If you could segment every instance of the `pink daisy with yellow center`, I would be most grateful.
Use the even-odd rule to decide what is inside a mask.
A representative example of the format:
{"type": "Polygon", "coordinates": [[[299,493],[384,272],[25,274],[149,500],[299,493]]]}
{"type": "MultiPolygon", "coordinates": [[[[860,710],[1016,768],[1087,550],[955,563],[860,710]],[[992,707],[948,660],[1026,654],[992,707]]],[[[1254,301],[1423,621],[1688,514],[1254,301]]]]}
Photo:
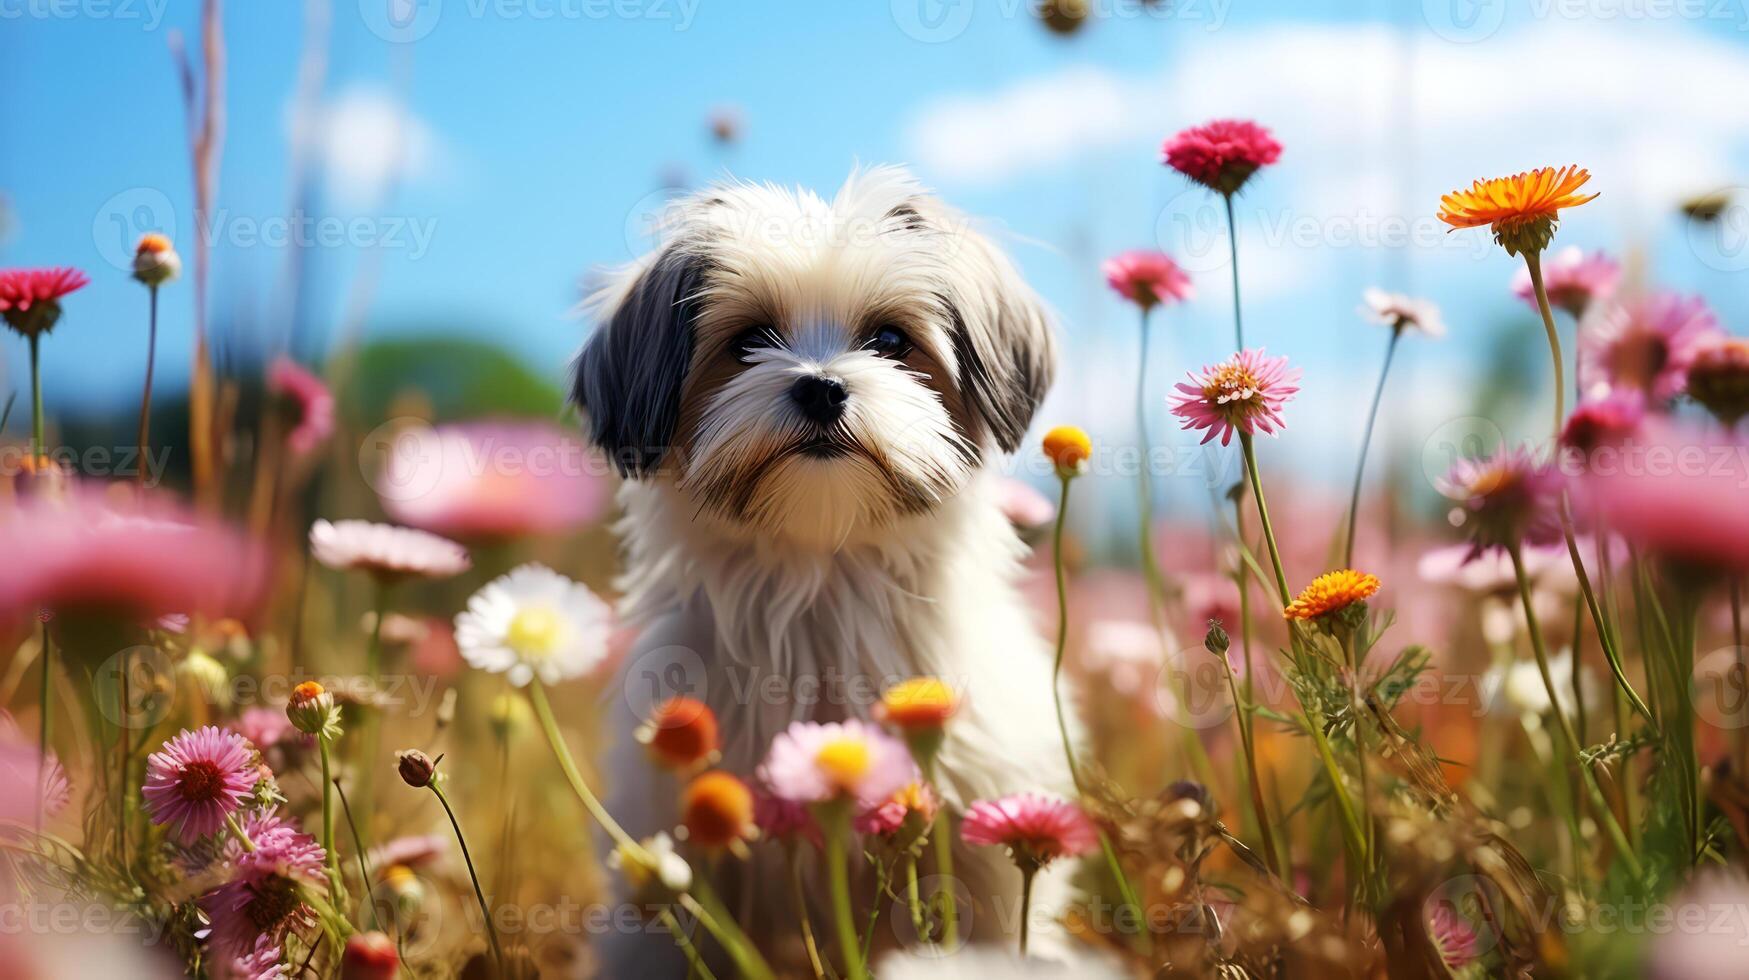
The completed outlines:
{"type": "Polygon", "coordinates": [[[1172,412],[1184,420],[1183,428],[1207,430],[1202,442],[1207,443],[1219,435],[1222,445],[1229,444],[1235,430],[1245,437],[1260,431],[1273,435],[1285,425],[1279,412],[1299,389],[1297,383],[1303,373],[1297,368],[1289,368],[1287,357],[1268,358],[1260,347],[1241,351],[1224,362],[1205,368],[1200,375],[1190,375],[1189,382],[1176,385],[1177,394],[1173,396],[1172,412]]]}
{"type": "Polygon", "coordinates": [[[849,799],[864,807],[878,805],[915,778],[915,767],[905,746],[873,725],[852,720],[840,723],[796,722],[775,738],[759,773],[762,782],[779,797],[799,804],[816,804],[849,799]]]}
{"type": "Polygon", "coordinates": [[[154,823],[168,825],[184,845],[213,834],[223,828],[226,818],[236,813],[253,790],[259,776],[252,749],[242,737],[235,732],[208,725],[194,732],[184,730],[148,757],[146,775],[142,791],[146,809],[154,823]]]}

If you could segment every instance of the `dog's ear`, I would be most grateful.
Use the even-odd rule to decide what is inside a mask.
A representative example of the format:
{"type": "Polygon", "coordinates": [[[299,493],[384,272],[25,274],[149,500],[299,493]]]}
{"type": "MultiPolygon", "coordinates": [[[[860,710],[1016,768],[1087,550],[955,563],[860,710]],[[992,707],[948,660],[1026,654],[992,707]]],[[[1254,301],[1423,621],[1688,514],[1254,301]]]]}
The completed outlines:
{"type": "Polygon", "coordinates": [[[1045,307],[1006,256],[978,233],[963,228],[947,242],[957,274],[946,300],[953,318],[951,334],[961,390],[1004,453],[1018,450],[1035,412],[1052,383],[1056,359],[1055,342],[1045,307]]]}
{"type": "Polygon", "coordinates": [[[574,365],[572,399],[588,418],[592,439],[614,462],[622,476],[645,476],[661,463],[671,444],[679,417],[682,391],[693,351],[693,324],[703,280],[703,259],[671,246],[632,267],[621,281],[608,286],[594,301],[597,326],[574,365]]]}

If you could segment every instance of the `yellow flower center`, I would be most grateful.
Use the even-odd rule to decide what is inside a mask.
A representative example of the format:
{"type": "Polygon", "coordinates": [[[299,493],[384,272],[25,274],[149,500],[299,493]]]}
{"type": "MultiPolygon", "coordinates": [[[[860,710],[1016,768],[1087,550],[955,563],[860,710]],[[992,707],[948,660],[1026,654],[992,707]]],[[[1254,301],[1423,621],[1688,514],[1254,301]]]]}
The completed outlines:
{"type": "Polygon", "coordinates": [[[513,651],[525,657],[544,658],[556,652],[561,642],[563,630],[562,620],[553,610],[539,607],[520,610],[512,620],[506,632],[505,642],[513,651]]]}
{"type": "Polygon", "coordinates": [[[1236,363],[1224,363],[1217,367],[1203,385],[1204,397],[1219,405],[1254,400],[1259,394],[1259,381],[1246,367],[1236,363]]]}
{"type": "Polygon", "coordinates": [[[855,784],[870,768],[870,756],[868,748],[861,740],[839,739],[826,744],[816,754],[815,761],[821,770],[836,786],[847,789],[855,784]]]}

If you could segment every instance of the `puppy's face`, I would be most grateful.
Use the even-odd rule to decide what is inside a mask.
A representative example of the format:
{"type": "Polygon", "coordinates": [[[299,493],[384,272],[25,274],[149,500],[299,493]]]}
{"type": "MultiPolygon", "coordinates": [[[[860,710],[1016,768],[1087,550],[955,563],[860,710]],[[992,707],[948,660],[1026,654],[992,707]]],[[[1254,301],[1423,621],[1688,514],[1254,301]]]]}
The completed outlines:
{"type": "Polygon", "coordinates": [[[927,197],[903,171],[880,169],[853,176],[832,201],[750,184],[717,188],[676,203],[664,245],[597,297],[599,326],[577,362],[576,398],[589,414],[595,439],[629,475],[666,478],[697,509],[750,529],[830,546],[860,530],[926,511],[961,489],[990,452],[1015,448],[1050,380],[1053,350],[1041,307],[1010,264],[958,216],[927,197]]]}

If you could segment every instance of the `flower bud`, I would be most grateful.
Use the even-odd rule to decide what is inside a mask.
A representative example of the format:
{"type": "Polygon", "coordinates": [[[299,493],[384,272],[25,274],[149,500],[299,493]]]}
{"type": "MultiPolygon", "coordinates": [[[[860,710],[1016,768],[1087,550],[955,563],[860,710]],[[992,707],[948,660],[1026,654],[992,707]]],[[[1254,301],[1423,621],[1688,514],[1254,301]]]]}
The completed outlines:
{"type": "Polygon", "coordinates": [[[719,754],[720,740],[718,722],[712,710],[702,702],[690,697],[676,696],[658,705],[647,722],[636,731],[636,738],[647,746],[658,763],[668,768],[684,770],[711,763],[719,754]]]}
{"type": "Polygon", "coordinates": [[[703,847],[732,847],[756,835],[753,794],[745,783],[729,773],[713,770],[696,777],[684,790],[682,796],[683,825],[687,832],[687,840],[703,847]]]}
{"type": "Polygon", "coordinates": [[[416,788],[423,788],[430,785],[436,778],[436,763],[424,753],[416,749],[397,752],[398,771],[401,778],[410,786],[416,788]]]}
{"type": "Polygon", "coordinates": [[[1084,430],[1074,426],[1058,426],[1048,431],[1043,440],[1043,450],[1054,466],[1058,475],[1066,479],[1078,475],[1084,471],[1086,462],[1090,458],[1092,449],[1090,437],[1084,430]]]}
{"type": "Polygon", "coordinates": [[[343,955],[341,976],[343,980],[394,980],[399,970],[399,957],[393,940],[382,932],[356,933],[348,938],[343,955]]]}
{"type": "Polygon", "coordinates": [[[1204,641],[1204,646],[1210,653],[1218,657],[1224,657],[1230,646],[1230,639],[1221,622],[1216,619],[1210,619],[1204,641]]]}
{"type": "Polygon", "coordinates": [[[141,238],[136,248],[133,264],[133,276],[140,282],[151,287],[156,287],[176,278],[181,273],[181,260],[168,237],[158,233],[148,233],[141,238]]]}
{"type": "Polygon", "coordinates": [[[294,727],[301,732],[331,741],[338,738],[342,733],[340,723],[341,709],[330,692],[326,691],[320,683],[312,680],[300,683],[294,688],[286,709],[288,718],[294,727]]]}

